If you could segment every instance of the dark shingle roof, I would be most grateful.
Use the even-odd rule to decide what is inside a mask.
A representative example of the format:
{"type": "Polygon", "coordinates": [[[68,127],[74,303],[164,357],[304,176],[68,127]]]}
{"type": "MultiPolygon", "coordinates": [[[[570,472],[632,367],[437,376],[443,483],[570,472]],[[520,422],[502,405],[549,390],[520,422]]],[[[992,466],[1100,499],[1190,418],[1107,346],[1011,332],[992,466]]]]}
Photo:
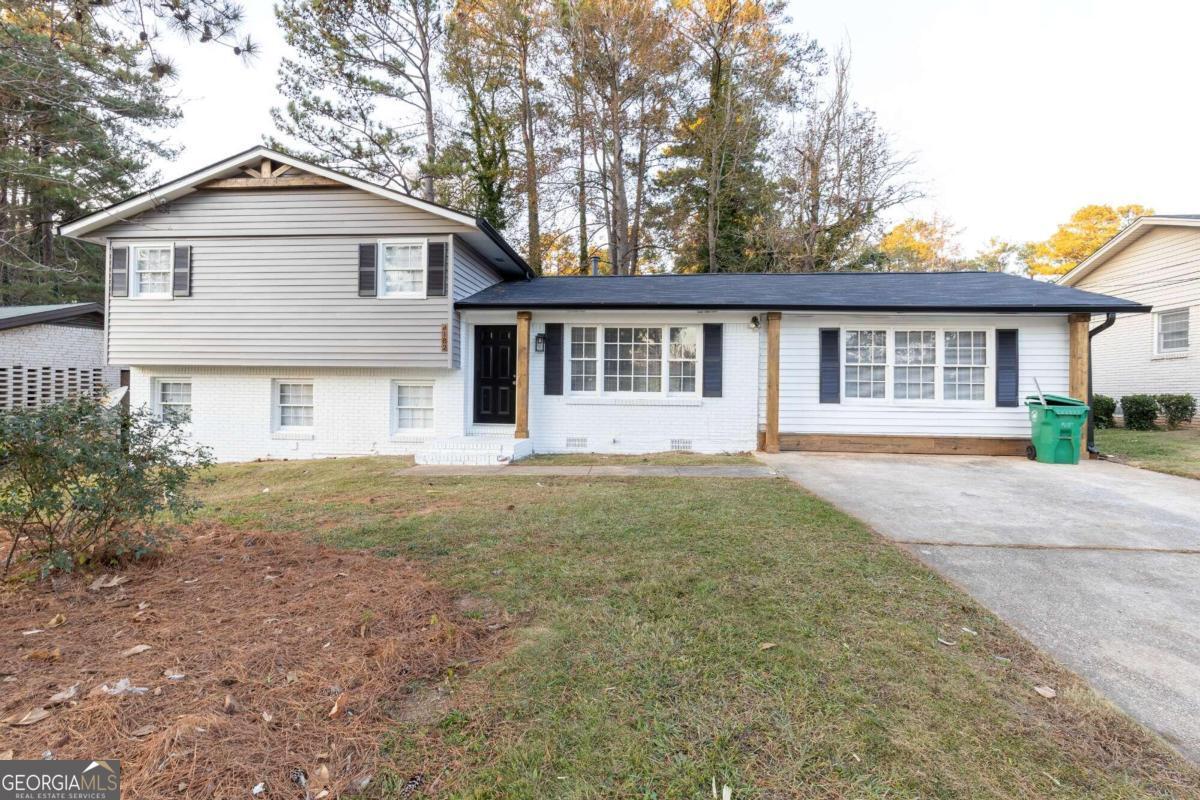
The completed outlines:
{"type": "Polygon", "coordinates": [[[464,308],[607,308],[616,309],[683,308],[719,309],[970,312],[1145,312],[1150,308],[1131,301],[1003,273],[957,272],[949,273],[737,273],[602,277],[552,277],[496,284],[455,304],[464,308]]]}
{"type": "Polygon", "coordinates": [[[103,309],[98,303],[72,303],[70,304],[18,306],[0,306],[0,330],[26,326],[34,324],[73,321],[88,327],[103,327],[103,309]]]}

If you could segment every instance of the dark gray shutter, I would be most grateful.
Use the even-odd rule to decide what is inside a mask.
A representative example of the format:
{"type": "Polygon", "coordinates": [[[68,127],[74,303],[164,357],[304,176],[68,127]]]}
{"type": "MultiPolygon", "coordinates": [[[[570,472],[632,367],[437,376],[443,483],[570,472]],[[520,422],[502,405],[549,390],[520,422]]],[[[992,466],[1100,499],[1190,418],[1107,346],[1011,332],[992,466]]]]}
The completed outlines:
{"type": "Polygon", "coordinates": [[[428,283],[427,296],[432,297],[445,297],[447,292],[447,257],[448,247],[446,242],[429,242],[427,246],[427,279],[428,283]]]}
{"type": "Polygon", "coordinates": [[[840,403],[840,329],[833,329],[820,329],[819,334],[820,345],[819,386],[819,403],[840,403]]]}
{"type": "Polygon", "coordinates": [[[173,269],[173,284],[172,293],[174,297],[187,297],[191,295],[191,247],[187,245],[174,246],[173,269]]]}
{"type": "Polygon", "coordinates": [[[1014,329],[996,330],[996,407],[1019,407],[1019,375],[1018,330],[1014,329]]]}
{"type": "Polygon", "coordinates": [[[544,395],[563,395],[563,323],[547,323],[545,327],[544,376],[544,395]]]}
{"type": "Polygon", "coordinates": [[[112,297],[128,297],[128,259],[129,251],[127,247],[113,247],[111,254],[110,279],[112,297]]]}
{"type": "Polygon", "coordinates": [[[721,397],[723,388],[723,324],[703,324],[703,358],[702,397],[721,397]]]}
{"type": "Polygon", "coordinates": [[[376,261],[377,255],[377,245],[373,243],[359,244],[358,287],[358,293],[360,297],[377,297],[377,291],[376,287],[377,279],[376,261]]]}

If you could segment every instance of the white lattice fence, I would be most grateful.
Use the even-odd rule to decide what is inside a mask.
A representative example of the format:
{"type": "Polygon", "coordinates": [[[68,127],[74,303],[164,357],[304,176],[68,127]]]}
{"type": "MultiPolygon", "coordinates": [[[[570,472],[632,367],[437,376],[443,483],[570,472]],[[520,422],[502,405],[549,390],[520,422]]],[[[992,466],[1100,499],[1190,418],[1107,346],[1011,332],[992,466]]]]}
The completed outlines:
{"type": "Polygon", "coordinates": [[[106,391],[102,368],[57,367],[45,366],[35,367],[14,365],[0,367],[0,409],[34,408],[71,397],[89,396],[100,400],[106,391]]]}

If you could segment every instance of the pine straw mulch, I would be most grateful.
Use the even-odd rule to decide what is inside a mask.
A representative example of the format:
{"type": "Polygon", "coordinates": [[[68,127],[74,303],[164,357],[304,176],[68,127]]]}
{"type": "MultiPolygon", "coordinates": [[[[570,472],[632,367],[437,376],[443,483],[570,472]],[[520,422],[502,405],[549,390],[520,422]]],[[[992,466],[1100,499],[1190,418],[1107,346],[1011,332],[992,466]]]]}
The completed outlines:
{"type": "MultiPolygon", "coordinates": [[[[132,565],[114,574],[127,580],[110,588],[90,588],[97,575],[61,578],[34,586],[12,585],[0,590],[0,723],[0,757],[33,758],[119,758],[124,797],[250,797],[253,787],[265,783],[265,797],[316,797],[379,792],[380,774],[390,768],[380,744],[409,706],[428,705],[429,686],[496,654],[508,619],[463,613],[453,597],[402,560],[336,550],[283,535],[199,528],[157,561],[132,565]],[[25,725],[11,724],[30,712],[42,719],[25,725]],[[125,679],[133,691],[109,694],[125,679]],[[52,702],[56,693],[75,696],[52,702]]],[[[426,753],[416,755],[422,763],[398,780],[437,775],[451,766],[426,753]]]]}

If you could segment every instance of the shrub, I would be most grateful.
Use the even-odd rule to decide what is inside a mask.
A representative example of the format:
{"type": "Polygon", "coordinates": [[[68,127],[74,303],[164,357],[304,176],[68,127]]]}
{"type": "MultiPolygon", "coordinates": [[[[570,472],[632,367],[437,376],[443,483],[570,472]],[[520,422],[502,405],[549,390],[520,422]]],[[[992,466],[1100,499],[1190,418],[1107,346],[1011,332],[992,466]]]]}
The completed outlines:
{"type": "Polygon", "coordinates": [[[1195,397],[1190,394],[1162,394],[1155,397],[1169,429],[1174,430],[1182,424],[1191,422],[1195,416],[1197,405],[1195,397]]]}
{"type": "Polygon", "coordinates": [[[1132,430],[1151,430],[1155,428],[1155,424],[1158,414],[1158,404],[1154,396],[1142,394],[1123,396],[1120,401],[1123,413],[1125,427],[1132,430]]]}
{"type": "Polygon", "coordinates": [[[1116,407],[1116,401],[1112,398],[1105,395],[1097,394],[1092,397],[1092,412],[1094,421],[1097,428],[1110,428],[1115,427],[1114,418],[1116,407]]]}
{"type": "Polygon", "coordinates": [[[170,532],[166,520],[184,516],[196,506],[185,491],[196,470],[211,463],[207,450],[188,443],[177,421],[160,419],[145,409],[126,414],[105,408],[93,400],[70,400],[35,409],[0,413],[0,527],[11,539],[3,568],[6,574],[16,557],[43,577],[55,570],[69,571],[83,564],[127,557],[139,557],[152,550],[160,537],[170,532]]]}

